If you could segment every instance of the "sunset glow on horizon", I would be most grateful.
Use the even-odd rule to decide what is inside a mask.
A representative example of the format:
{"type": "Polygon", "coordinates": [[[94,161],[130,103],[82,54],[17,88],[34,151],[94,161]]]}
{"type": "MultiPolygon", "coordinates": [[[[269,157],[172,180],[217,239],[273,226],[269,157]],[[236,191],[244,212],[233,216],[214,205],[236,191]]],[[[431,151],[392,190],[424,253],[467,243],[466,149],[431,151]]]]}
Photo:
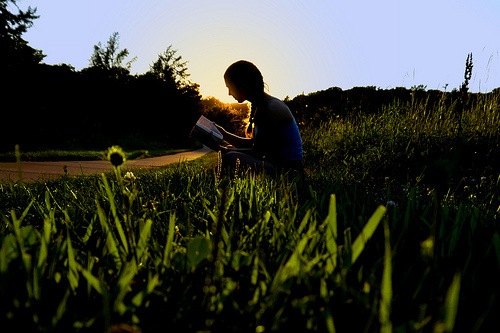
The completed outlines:
{"type": "Polygon", "coordinates": [[[138,57],[132,65],[132,74],[143,74],[170,45],[187,65],[190,80],[200,85],[202,97],[212,96],[224,102],[235,102],[228,93],[222,77],[225,70],[232,62],[242,59],[250,60],[259,67],[269,88],[269,93],[281,99],[335,87],[346,89],[358,86],[375,86],[382,89],[423,85],[428,89],[453,90],[462,84],[467,54],[473,53],[473,74],[469,87],[472,92],[487,92],[500,86],[500,6],[497,1],[450,0],[407,3],[401,0],[371,1],[294,1],[284,0],[266,1],[262,0],[252,1],[233,0],[213,1],[190,0],[146,1],[121,0],[73,2],[62,0],[18,0],[19,8],[36,7],[39,18],[23,37],[30,45],[46,54],[44,62],[48,64],[70,64],[77,70],[88,67],[94,44],[105,45],[111,35],[118,31],[120,49],[128,49],[130,56],[126,61],[138,57]]]}

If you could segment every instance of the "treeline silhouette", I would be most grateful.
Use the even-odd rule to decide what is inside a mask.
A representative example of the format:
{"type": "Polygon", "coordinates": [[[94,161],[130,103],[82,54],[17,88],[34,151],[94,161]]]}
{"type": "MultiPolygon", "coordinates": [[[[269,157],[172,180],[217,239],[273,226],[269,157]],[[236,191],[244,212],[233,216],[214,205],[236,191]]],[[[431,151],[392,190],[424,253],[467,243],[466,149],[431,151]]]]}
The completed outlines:
{"type": "Polygon", "coordinates": [[[92,148],[104,149],[110,145],[119,144],[133,148],[138,145],[155,142],[165,145],[179,145],[186,144],[187,134],[199,112],[199,102],[201,98],[196,85],[179,87],[149,72],[143,75],[132,75],[115,70],[106,70],[99,68],[88,68],[78,72],[68,65],[49,65],[39,64],[26,73],[21,71],[10,77],[3,100],[3,114],[2,149],[12,149],[14,144],[18,144],[27,149],[60,148],[92,148]]]}
{"type": "MultiPolygon", "coordinates": [[[[144,149],[156,144],[160,147],[178,147],[190,145],[189,131],[201,113],[237,133],[243,133],[245,119],[248,115],[248,107],[244,104],[225,104],[212,97],[202,99],[196,83],[186,87],[180,87],[149,72],[142,75],[132,75],[115,70],[105,70],[98,68],[88,68],[78,72],[68,65],[54,65],[38,64],[28,73],[19,72],[10,78],[9,84],[4,90],[1,150],[12,150],[16,143],[26,150],[47,149],[105,149],[111,145],[119,145],[131,149],[144,149]]],[[[438,104],[446,108],[460,102],[459,90],[449,92],[419,88],[408,88],[381,89],[374,87],[355,87],[349,90],[333,87],[328,89],[285,99],[301,126],[313,126],[328,118],[379,112],[389,105],[399,103],[400,107],[406,107],[412,103],[425,103],[431,109],[438,104]]],[[[482,93],[468,93],[468,103],[473,103],[482,93]]],[[[488,94],[500,96],[497,89],[488,94]]]]}
{"type": "MultiPolygon", "coordinates": [[[[106,149],[112,145],[119,145],[126,149],[144,149],[185,147],[193,144],[189,132],[201,113],[233,132],[243,134],[248,111],[248,104],[225,104],[212,97],[202,98],[199,92],[199,85],[188,80],[187,65],[170,45],[152,64],[145,74],[130,74],[130,67],[135,58],[127,62],[128,50],[119,48],[117,32],[113,33],[106,45],[96,44],[87,68],[78,71],[68,64],[49,65],[41,62],[46,55],[30,46],[21,36],[37,17],[35,8],[15,13],[9,11],[8,3],[16,4],[11,0],[0,0],[0,64],[1,102],[0,151],[12,151],[17,144],[24,150],[53,149],[106,149]]],[[[468,79],[472,70],[472,55],[466,65],[466,79],[460,90],[455,89],[449,92],[434,90],[425,91],[425,87],[382,89],[371,87],[355,87],[346,91],[337,87],[285,99],[301,126],[315,126],[321,121],[328,118],[379,112],[392,103],[404,108],[417,103],[425,103],[431,110],[438,102],[447,107],[458,104],[461,111],[483,94],[467,92],[468,79]]],[[[500,89],[498,88],[489,93],[498,98],[500,89]]]]}
{"type": "Polygon", "coordinates": [[[432,90],[425,90],[425,86],[418,86],[410,88],[400,87],[389,89],[382,89],[372,86],[366,87],[356,87],[346,90],[336,87],[307,94],[302,94],[291,99],[287,98],[285,101],[291,109],[299,123],[309,126],[314,126],[323,120],[333,118],[377,113],[392,105],[402,109],[418,105],[425,105],[427,110],[432,110],[438,107],[445,108],[456,107],[458,112],[476,104],[477,100],[489,95],[493,98],[500,99],[500,87],[488,93],[474,93],[466,92],[465,100],[462,90],[454,89],[450,91],[432,90]]]}
{"type": "Polygon", "coordinates": [[[129,54],[128,49],[120,49],[118,32],[113,33],[105,45],[96,44],[87,67],[78,72],[69,64],[48,65],[41,62],[45,56],[42,51],[33,48],[21,37],[38,17],[35,8],[20,9],[14,0],[0,0],[0,82],[2,87],[1,100],[0,150],[14,150],[15,145],[20,145],[22,150],[51,149],[105,149],[112,145],[121,145],[130,149],[149,147],[156,144],[165,147],[187,144],[188,132],[199,114],[200,102],[199,86],[188,79],[187,65],[170,45],[152,64],[146,74],[130,75],[131,64],[135,59],[125,62],[129,54]]]}

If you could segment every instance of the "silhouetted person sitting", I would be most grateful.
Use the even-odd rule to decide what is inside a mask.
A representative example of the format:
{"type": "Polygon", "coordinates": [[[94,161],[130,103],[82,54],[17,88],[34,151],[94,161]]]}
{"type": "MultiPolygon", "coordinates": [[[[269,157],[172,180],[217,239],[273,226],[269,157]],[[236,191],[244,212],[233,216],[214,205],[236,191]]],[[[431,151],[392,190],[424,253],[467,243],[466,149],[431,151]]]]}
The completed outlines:
{"type": "Polygon", "coordinates": [[[248,100],[251,104],[250,117],[245,138],[228,132],[222,127],[216,124],[217,127],[223,135],[223,139],[232,146],[222,149],[222,169],[234,169],[238,163],[240,169],[250,168],[256,171],[273,174],[295,170],[303,174],[303,151],[301,135],[296,121],[287,105],[282,101],[264,92],[264,83],[262,74],[254,64],[244,60],[240,60],[229,66],[223,76],[230,95],[240,103],[248,100]]]}

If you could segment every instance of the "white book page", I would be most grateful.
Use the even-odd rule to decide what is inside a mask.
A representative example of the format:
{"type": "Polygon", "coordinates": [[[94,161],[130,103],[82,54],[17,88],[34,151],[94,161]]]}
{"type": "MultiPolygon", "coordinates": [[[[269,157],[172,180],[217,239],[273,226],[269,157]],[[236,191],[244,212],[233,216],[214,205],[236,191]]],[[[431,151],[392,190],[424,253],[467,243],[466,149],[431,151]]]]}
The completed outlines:
{"type": "Polygon", "coordinates": [[[212,121],[202,115],[197,122],[196,125],[210,133],[211,131],[214,136],[215,136],[221,139],[223,138],[223,135],[213,123],[212,121]]]}

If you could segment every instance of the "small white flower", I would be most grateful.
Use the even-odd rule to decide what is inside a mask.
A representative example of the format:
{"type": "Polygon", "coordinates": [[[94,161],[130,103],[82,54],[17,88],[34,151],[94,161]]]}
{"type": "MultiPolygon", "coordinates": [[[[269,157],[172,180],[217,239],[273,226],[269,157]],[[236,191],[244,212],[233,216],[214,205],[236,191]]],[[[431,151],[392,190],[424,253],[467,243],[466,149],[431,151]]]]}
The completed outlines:
{"type": "Polygon", "coordinates": [[[123,180],[127,183],[131,183],[136,180],[136,176],[135,176],[132,171],[131,173],[130,171],[128,172],[124,175],[123,180]]]}

